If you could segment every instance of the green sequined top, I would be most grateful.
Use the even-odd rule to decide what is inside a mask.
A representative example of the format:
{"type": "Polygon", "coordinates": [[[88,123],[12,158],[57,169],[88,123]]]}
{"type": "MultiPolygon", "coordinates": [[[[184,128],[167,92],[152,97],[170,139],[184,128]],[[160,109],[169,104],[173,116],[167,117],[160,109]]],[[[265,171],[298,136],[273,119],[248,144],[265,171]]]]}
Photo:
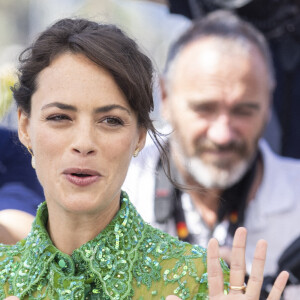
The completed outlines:
{"type": "MultiPolygon", "coordinates": [[[[74,251],[71,256],[61,252],[52,244],[46,229],[48,214],[46,203],[40,204],[30,235],[13,246],[0,244],[0,299],[13,295],[23,299],[99,299],[103,300],[114,299],[162,299],[171,294],[176,295],[183,299],[208,299],[207,292],[206,252],[203,248],[182,242],[175,238],[152,227],[144,222],[128,199],[126,193],[122,192],[120,210],[108,226],[98,235],[93,239],[74,251]]],[[[221,262],[226,277],[228,280],[228,269],[225,264],[221,262]]],[[[228,287],[227,281],[224,286],[225,291],[228,287]]]]}

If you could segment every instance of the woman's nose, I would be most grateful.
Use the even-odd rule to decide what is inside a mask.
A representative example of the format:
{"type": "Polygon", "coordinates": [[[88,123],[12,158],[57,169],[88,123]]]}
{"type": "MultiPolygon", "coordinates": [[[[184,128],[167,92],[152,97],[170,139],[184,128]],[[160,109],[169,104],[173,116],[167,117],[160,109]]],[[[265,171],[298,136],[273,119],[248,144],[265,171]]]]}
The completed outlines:
{"type": "Polygon", "coordinates": [[[85,156],[87,155],[91,155],[91,154],[95,153],[95,150],[89,149],[87,148],[77,147],[72,149],[74,150],[72,151],[79,153],[77,154],[81,154],[85,156]]]}
{"type": "Polygon", "coordinates": [[[75,128],[76,132],[74,135],[74,139],[72,147],[72,149],[75,153],[80,154],[85,156],[95,154],[97,149],[95,141],[94,130],[91,128],[86,127],[88,126],[83,126],[79,128],[75,128]]]}

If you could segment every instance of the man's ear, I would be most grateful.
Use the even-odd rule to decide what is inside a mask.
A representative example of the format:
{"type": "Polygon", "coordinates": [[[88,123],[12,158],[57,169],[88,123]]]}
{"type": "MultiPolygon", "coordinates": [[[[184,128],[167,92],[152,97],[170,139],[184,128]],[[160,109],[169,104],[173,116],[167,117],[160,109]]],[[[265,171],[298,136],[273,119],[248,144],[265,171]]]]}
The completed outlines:
{"type": "Polygon", "coordinates": [[[160,81],[161,99],[161,114],[164,120],[169,121],[170,119],[169,99],[169,97],[167,85],[166,79],[162,77],[160,77],[160,81]]]}
{"type": "Polygon", "coordinates": [[[28,114],[23,111],[23,110],[19,108],[18,111],[18,135],[19,139],[24,146],[27,147],[31,148],[32,147],[30,138],[29,133],[29,118],[28,114]]]}

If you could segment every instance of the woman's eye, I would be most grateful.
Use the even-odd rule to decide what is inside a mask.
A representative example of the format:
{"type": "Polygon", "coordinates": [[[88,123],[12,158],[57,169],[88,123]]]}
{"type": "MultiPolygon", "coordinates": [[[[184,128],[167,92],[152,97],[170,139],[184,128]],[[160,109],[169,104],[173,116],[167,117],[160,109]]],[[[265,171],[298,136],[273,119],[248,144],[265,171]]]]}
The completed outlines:
{"type": "Polygon", "coordinates": [[[68,115],[64,115],[58,114],[60,115],[52,115],[47,117],[46,119],[50,121],[58,121],[71,120],[70,117],[66,116],[68,115]]]}
{"type": "Polygon", "coordinates": [[[122,120],[116,117],[106,117],[103,121],[103,122],[109,124],[107,125],[115,126],[122,125],[125,123],[122,120]]]}

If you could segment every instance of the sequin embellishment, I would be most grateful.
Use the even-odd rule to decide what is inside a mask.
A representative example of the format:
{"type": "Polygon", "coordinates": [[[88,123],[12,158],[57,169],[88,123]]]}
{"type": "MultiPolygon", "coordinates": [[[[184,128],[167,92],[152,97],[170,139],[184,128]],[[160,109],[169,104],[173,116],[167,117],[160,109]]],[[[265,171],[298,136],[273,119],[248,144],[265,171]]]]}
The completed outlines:
{"type": "MultiPolygon", "coordinates": [[[[130,202],[126,193],[122,191],[121,198],[121,208],[113,220],[99,235],[76,250],[69,256],[59,251],[52,243],[46,230],[48,215],[46,203],[40,205],[30,233],[27,238],[12,246],[0,245],[0,300],[12,294],[22,299],[58,299],[62,300],[79,299],[100,299],[104,300],[113,299],[119,300],[140,299],[163,299],[170,294],[174,294],[184,299],[207,299],[206,253],[203,248],[189,245],[178,240],[152,227],[144,222],[130,202]]],[[[222,262],[222,268],[228,278],[228,268],[222,262]]]]}

